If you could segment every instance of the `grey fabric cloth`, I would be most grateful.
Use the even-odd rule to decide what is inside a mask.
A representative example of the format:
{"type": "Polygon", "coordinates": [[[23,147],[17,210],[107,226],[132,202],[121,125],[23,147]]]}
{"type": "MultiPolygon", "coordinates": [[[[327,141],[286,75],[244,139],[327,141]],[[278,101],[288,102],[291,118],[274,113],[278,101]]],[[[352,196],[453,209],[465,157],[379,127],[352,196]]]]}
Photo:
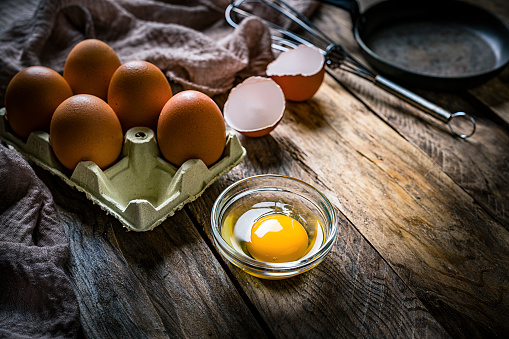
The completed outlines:
{"type": "Polygon", "coordinates": [[[29,165],[18,153],[0,144],[0,298],[0,337],[16,338],[61,337],[76,337],[79,327],[79,309],[76,296],[64,269],[69,253],[69,246],[63,226],[58,217],[51,193],[29,165]]]}

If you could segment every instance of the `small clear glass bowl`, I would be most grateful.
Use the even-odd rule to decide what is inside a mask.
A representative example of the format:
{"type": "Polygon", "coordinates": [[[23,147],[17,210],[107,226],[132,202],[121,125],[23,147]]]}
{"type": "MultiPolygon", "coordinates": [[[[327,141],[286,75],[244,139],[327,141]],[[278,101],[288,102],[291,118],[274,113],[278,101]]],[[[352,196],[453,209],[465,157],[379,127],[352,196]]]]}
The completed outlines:
{"type": "Polygon", "coordinates": [[[216,246],[224,257],[236,266],[256,277],[267,279],[280,279],[292,277],[307,271],[319,264],[330,251],[335,241],[338,225],[334,208],[327,198],[315,188],[301,180],[286,176],[267,174],[247,178],[239,181],[226,188],[218,197],[213,206],[211,214],[211,222],[214,241],[216,246]],[[306,216],[313,216],[313,221],[321,223],[321,238],[316,240],[316,245],[302,258],[295,261],[279,263],[259,261],[251,257],[236,246],[225,240],[223,226],[227,228],[225,221],[235,211],[245,209],[254,204],[262,203],[273,200],[278,199],[274,205],[292,208],[293,217],[305,221],[306,216]]]}

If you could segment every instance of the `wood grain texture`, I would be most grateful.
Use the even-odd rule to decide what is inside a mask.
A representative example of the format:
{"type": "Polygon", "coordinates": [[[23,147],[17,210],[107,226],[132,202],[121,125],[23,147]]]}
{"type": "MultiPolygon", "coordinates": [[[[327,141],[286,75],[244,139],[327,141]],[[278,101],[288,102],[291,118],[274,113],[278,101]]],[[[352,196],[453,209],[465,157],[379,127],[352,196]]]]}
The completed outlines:
{"type": "MultiPolygon", "coordinates": [[[[424,91],[412,88],[417,94],[451,112],[464,111],[475,117],[477,124],[477,130],[473,137],[466,140],[460,140],[449,133],[447,125],[378,88],[355,76],[344,72],[334,72],[334,76],[339,80],[342,85],[408,140],[416,145],[444,169],[452,179],[469,192],[472,196],[490,215],[509,228],[509,185],[509,149],[508,125],[501,120],[507,120],[508,112],[506,98],[509,92],[506,78],[509,70],[507,69],[502,75],[483,85],[466,92],[447,93],[424,91]],[[477,95],[474,100],[481,102],[481,106],[469,99],[472,94],[477,95]]],[[[333,40],[338,42],[357,59],[369,68],[369,64],[363,58],[352,34],[352,25],[349,15],[342,10],[329,6],[324,6],[315,18],[319,25],[333,40]]],[[[502,3],[494,2],[491,6],[485,5],[491,7],[496,6],[501,7],[502,3]]]]}
{"type": "MultiPolygon", "coordinates": [[[[430,314],[414,294],[365,240],[343,215],[339,213],[339,235],[334,247],[328,257],[319,265],[310,271],[290,279],[275,281],[268,281],[252,277],[225,261],[242,290],[257,309],[276,338],[352,337],[385,337],[389,338],[406,337],[422,338],[426,337],[445,338],[450,337],[430,314]]],[[[212,243],[209,213],[214,201],[221,191],[234,181],[253,175],[265,173],[275,173],[289,175],[310,182],[319,183],[314,172],[302,161],[305,155],[288,145],[292,140],[267,137],[257,139],[242,139],[243,144],[249,149],[246,161],[209,188],[202,198],[185,207],[195,216],[212,243]]],[[[326,187],[319,187],[327,195],[334,194],[326,187]]]]}
{"type": "Polygon", "coordinates": [[[350,75],[337,75],[341,82],[386,122],[423,151],[449,175],[454,181],[465,189],[488,213],[503,225],[509,226],[509,191],[504,188],[509,187],[509,155],[507,151],[509,144],[508,127],[487,109],[471,104],[456,94],[446,94],[426,93],[422,91],[416,90],[420,95],[452,112],[460,111],[473,112],[477,125],[476,134],[467,140],[461,140],[450,134],[447,125],[421,112],[376,88],[368,89],[360,84],[360,80],[350,75]]]}
{"type": "MultiPolygon", "coordinates": [[[[417,93],[451,111],[475,112],[478,128],[475,136],[465,141],[452,137],[445,125],[376,88],[367,86],[365,81],[348,74],[335,74],[337,79],[368,108],[403,137],[400,141],[388,139],[380,133],[381,126],[365,126],[369,129],[362,134],[344,136],[345,140],[374,165],[385,172],[387,182],[394,181],[403,191],[383,185],[368,184],[362,180],[374,201],[382,200],[379,206],[365,206],[367,196],[343,205],[345,213],[406,281],[417,289],[417,293],[453,336],[464,337],[465,332],[475,336],[508,334],[507,305],[503,297],[508,290],[506,269],[508,236],[504,227],[509,227],[508,210],[509,164],[507,151],[509,144],[506,124],[491,111],[468,100],[468,96],[461,93],[434,93],[421,91],[417,93]],[[377,228],[362,225],[374,223],[366,216],[378,208],[391,221],[380,224],[387,230],[377,234],[377,228]],[[407,158],[395,154],[408,151],[405,139],[416,145],[426,156],[415,154],[407,158]],[[392,228],[393,240],[388,239],[386,231],[392,228]],[[429,165],[426,155],[438,166],[429,165]],[[388,195],[392,202],[382,203],[388,195]],[[388,149],[378,150],[378,143],[388,149]],[[398,226],[394,228],[390,226],[394,221],[398,226]],[[406,209],[407,204],[415,206],[406,209]]],[[[335,34],[352,54],[361,59],[350,32],[351,26],[344,14],[331,9],[323,13],[319,21],[330,34],[335,34]],[[339,23],[340,29],[331,25],[339,23]]],[[[368,119],[353,119],[359,114],[353,113],[346,122],[337,120],[338,131],[344,132],[343,126],[366,124],[368,119]]],[[[500,77],[490,82],[491,89],[481,93],[508,92],[500,77]]],[[[361,170],[349,179],[371,177],[361,170]]],[[[339,99],[337,104],[344,105],[349,101],[339,99]]],[[[504,97],[499,95],[499,102],[504,103],[504,97]]],[[[488,101],[477,98],[482,104],[488,101]]],[[[323,109],[327,113],[333,109],[323,109]]]]}
{"type": "Polygon", "coordinates": [[[320,142],[322,147],[319,151],[309,135],[298,146],[308,151],[312,159],[319,159],[326,154],[338,154],[338,159],[335,168],[329,168],[321,178],[329,178],[340,190],[344,213],[392,266],[417,293],[440,321],[447,323],[446,329],[455,336],[467,332],[475,335],[508,333],[508,304],[503,297],[508,288],[506,264],[509,258],[509,234],[505,228],[494,220],[439,167],[418,149],[414,148],[374,116],[370,118],[365,108],[351,101],[347,95],[338,95],[343,90],[331,80],[330,87],[324,87],[322,93],[331,92],[326,100],[335,106],[322,110],[328,113],[326,119],[338,133],[321,133],[320,142]]]}
{"type": "Polygon", "coordinates": [[[217,333],[227,337],[265,337],[265,333],[217,261],[185,212],[180,211],[153,231],[143,233],[127,232],[118,221],[87,200],[84,195],[69,188],[57,178],[38,170],[39,174],[51,188],[69,238],[71,255],[68,270],[79,300],[83,332],[86,337],[137,338],[178,337],[206,337],[217,333]]]}
{"type": "Polygon", "coordinates": [[[484,105],[488,107],[505,122],[507,127],[509,124],[509,68],[506,67],[500,75],[484,84],[475,88],[468,90],[472,95],[484,105]]]}
{"type": "MultiPolygon", "coordinates": [[[[508,232],[495,222],[474,203],[471,198],[421,152],[410,145],[375,117],[371,118],[365,108],[341,93],[342,89],[330,81],[331,87],[323,87],[321,93],[331,92],[317,106],[323,110],[312,117],[307,113],[299,114],[296,108],[295,124],[330,126],[334,129],[321,128],[319,136],[311,133],[288,131],[287,135],[313,160],[312,166],[322,171],[321,177],[332,181],[328,187],[337,187],[344,213],[392,266],[417,292],[430,307],[436,307],[437,317],[442,320],[447,317],[448,330],[457,335],[469,327],[469,333],[482,334],[491,331],[495,333],[507,333],[507,305],[501,297],[507,288],[507,271],[504,266],[508,259],[508,232]],[[318,159],[323,159],[328,155],[337,155],[333,168],[330,162],[318,163],[318,159]],[[317,116],[322,117],[316,124],[317,116]]],[[[278,132],[287,130],[285,124],[278,132]]]]}

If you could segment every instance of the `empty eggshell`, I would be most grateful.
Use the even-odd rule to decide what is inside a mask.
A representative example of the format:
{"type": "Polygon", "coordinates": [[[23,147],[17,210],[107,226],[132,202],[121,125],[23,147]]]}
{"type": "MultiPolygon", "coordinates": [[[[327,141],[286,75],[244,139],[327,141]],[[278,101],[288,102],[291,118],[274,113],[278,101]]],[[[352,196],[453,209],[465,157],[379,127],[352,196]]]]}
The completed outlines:
{"type": "Polygon", "coordinates": [[[228,125],[235,130],[249,137],[258,137],[263,136],[271,132],[278,124],[282,119],[285,109],[285,98],[282,90],[276,82],[269,78],[256,76],[253,76],[248,78],[231,90],[224,107],[224,118],[228,125]]]}
{"type": "Polygon", "coordinates": [[[325,72],[325,58],[319,49],[313,46],[299,45],[298,47],[281,53],[274,61],[267,66],[267,75],[275,81],[282,89],[286,99],[293,101],[304,101],[310,99],[318,90],[323,81],[325,72]]]}

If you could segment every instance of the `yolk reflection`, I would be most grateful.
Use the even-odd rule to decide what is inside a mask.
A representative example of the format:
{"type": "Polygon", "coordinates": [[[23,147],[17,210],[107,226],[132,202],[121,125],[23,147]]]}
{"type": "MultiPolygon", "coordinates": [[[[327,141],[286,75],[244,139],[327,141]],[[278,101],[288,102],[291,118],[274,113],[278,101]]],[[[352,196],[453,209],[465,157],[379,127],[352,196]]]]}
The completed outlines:
{"type": "Polygon", "coordinates": [[[296,220],[288,216],[279,214],[273,214],[261,218],[255,222],[251,230],[251,240],[247,243],[247,247],[251,255],[258,260],[268,262],[287,262],[297,260],[304,256],[308,247],[308,236],[303,226],[296,220]]]}

